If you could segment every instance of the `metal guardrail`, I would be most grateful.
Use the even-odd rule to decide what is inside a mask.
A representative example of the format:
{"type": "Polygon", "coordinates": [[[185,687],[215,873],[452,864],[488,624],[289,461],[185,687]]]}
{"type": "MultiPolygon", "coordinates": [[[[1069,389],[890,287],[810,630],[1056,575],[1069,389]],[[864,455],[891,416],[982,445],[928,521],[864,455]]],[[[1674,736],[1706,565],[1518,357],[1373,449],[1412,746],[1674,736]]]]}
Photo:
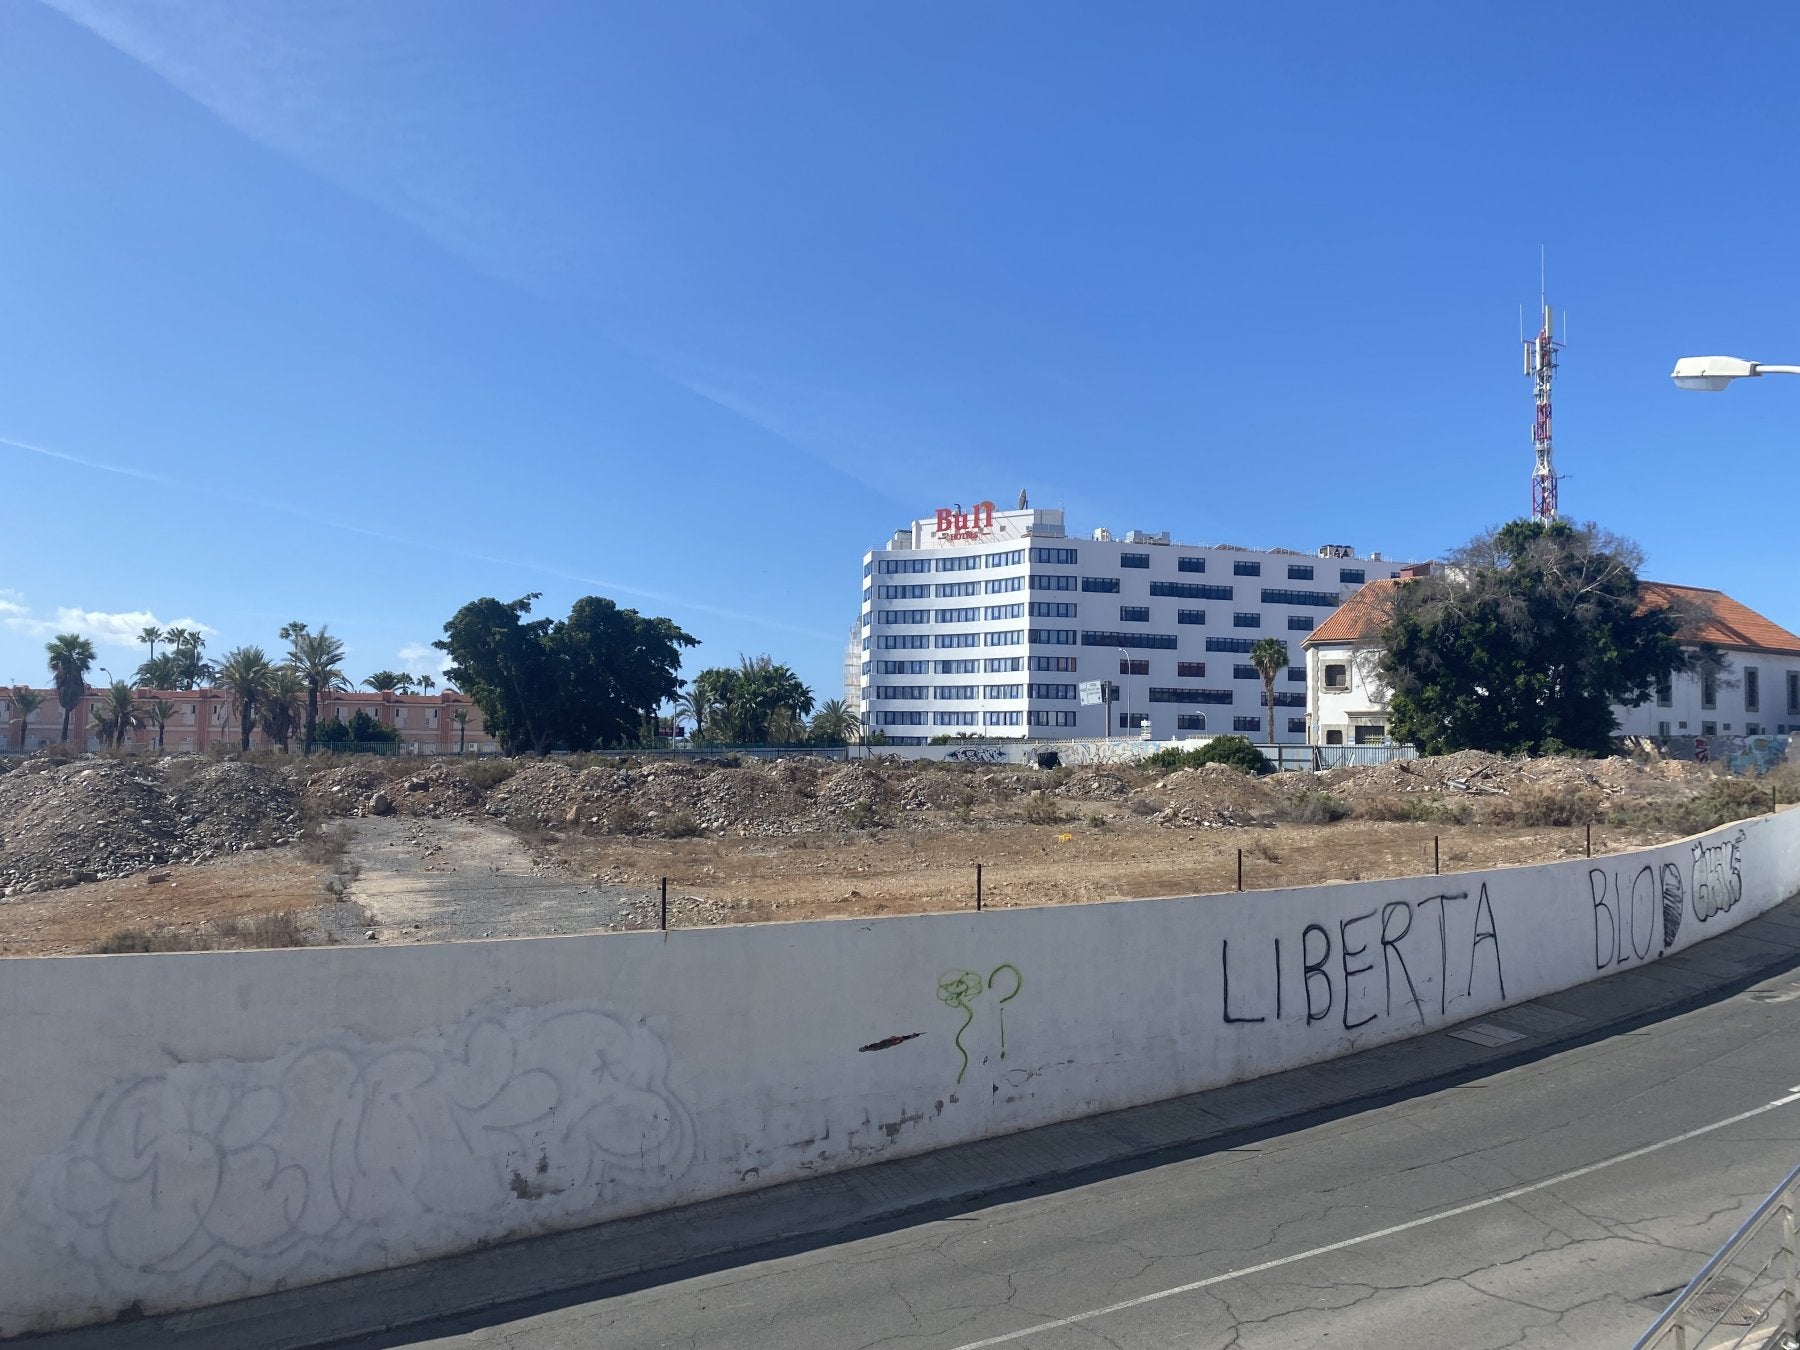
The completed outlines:
{"type": "Polygon", "coordinates": [[[1800,1196],[1800,1168],[1796,1168],[1758,1207],[1695,1276],[1635,1344],[1632,1350],[1724,1350],[1750,1346],[1760,1350],[1796,1350],[1800,1345],[1800,1293],[1796,1281],[1795,1205],[1800,1196]]]}

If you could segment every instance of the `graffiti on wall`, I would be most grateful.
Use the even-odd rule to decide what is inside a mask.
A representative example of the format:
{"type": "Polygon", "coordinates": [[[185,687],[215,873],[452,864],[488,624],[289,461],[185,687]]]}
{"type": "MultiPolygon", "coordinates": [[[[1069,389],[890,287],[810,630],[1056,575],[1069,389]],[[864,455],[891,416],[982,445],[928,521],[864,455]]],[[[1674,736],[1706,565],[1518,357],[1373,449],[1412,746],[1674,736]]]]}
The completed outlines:
{"type": "Polygon", "coordinates": [[[1740,829],[1733,837],[1716,844],[1699,841],[1692,844],[1692,906],[1696,919],[1703,922],[1734,907],[1742,897],[1741,852],[1746,832],[1740,829]]]}
{"type": "Polygon", "coordinates": [[[1285,943],[1279,935],[1271,939],[1270,951],[1254,956],[1233,952],[1229,940],[1220,941],[1222,1021],[1230,1026],[1304,1020],[1306,1026],[1329,1021],[1347,1033],[1389,1016],[1404,1016],[1426,1026],[1429,1006],[1443,1017],[1456,1004],[1473,998],[1506,997],[1501,942],[1486,882],[1475,891],[1445,892],[1416,901],[1393,900],[1328,924],[1307,923],[1285,943]],[[1273,977],[1260,994],[1233,993],[1234,978],[1242,990],[1249,960],[1266,961],[1273,977]]]}
{"type": "Polygon", "coordinates": [[[991,992],[998,1025],[998,1055],[1003,1061],[1006,1057],[1005,1005],[1022,992],[1023,980],[1021,972],[1012,963],[1001,963],[984,978],[979,972],[962,969],[948,971],[938,979],[937,998],[950,1008],[963,1014],[961,1023],[952,1040],[961,1059],[955,1082],[960,1085],[966,1076],[970,1061],[969,1052],[962,1038],[975,1018],[975,1001],[984,991],[991,992]]]}
{"type": "Polygon", "coordinates": [[[690,1112],[669,1088],[666,1040],[647,1021],[622,1019],[585,1003],[474,1014],[452,1027],[379,1044],[342,1033],[302,1044],[271,1060],[199,1060],[117,1084],[93,1102],[65,1148],[36,1167],[22,1198],[24,1211],[121,1298],[167,1298],[172,1281],[204,1300],[345,1270],[350,1251],[364,1267],[388,1264],[491,1237],[494,1217],[514,1204],[538,1222],[574,1218],[634,1189],[659,1187],[688,1170],[695,1146],[690,1112]]]}
{"type": "Polygon", "coordinates": [[[1686,892],[1680,867],[1671,862],[1658,866],[1647,862],[1632,872],[1602,868],[1589,868],[1590,899],[1594,928],[1596,972],[1660,955],[1674,945],[1682,925],[1686,892]]]}
{"type": "Polygon", "coordinates": [[[1734,775],[1760,776],[1787,762],[1792,737],[1785,735],[1726,735],[1707,736],[1676,736],[1643,741],[1669,758],[1721,765],[1734,775]]]}

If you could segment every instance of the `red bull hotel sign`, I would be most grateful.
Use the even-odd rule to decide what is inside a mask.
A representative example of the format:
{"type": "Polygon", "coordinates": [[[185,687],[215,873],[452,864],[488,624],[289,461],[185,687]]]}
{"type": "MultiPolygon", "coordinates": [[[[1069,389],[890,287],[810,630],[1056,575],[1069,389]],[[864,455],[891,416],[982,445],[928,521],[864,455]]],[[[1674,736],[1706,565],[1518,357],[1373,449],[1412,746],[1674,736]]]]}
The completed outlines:
{"type": "Polygon", "coordinates": [[[961,507],[936,509],[933,541],[940,543],[973,542],[990,535],[995,529],[995,504],[990,501],[981,501],[965,512],[961,507]]]}

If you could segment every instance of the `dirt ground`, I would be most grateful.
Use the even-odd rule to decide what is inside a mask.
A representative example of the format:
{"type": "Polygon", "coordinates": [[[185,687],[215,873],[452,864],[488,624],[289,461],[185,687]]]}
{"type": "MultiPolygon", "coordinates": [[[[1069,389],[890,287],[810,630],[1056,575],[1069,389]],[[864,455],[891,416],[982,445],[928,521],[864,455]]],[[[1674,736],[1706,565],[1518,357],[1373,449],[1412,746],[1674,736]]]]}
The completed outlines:
{"type": "MultiPolygon", "coordinates": [[[[938,831],[770,841],[732,840],[576,839],[554,846],[578,868],[613,885],[652,888],[668,876],[671,897],[720,901],[724,920],[743,922],[893,914],[973,908],[979,862],[984,906],[1007,907],[1111,899],[1229,892],[1237,887],[1237,850],[1243,850],[1243,885],[1249,890],[1432,873],[1434,836],[1443,873],[1583,856],[1587,838],[1583,827],[1442,826],[1359,821],[1176,833],[1123,814],[1103,825],[953,827],[938,831]]],[[[1594,854],[1647,846],[1671,835],[1593,827],[1594,854]]]]}

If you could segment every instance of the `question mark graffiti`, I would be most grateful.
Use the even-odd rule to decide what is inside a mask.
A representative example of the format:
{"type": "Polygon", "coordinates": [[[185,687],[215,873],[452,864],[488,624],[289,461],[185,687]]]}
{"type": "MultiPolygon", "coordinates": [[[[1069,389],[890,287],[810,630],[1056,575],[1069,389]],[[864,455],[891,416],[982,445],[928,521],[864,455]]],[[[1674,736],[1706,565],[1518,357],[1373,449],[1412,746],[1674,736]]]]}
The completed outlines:
{"type": "Polygon", "coordinates": [[[1003,963],[995,968],[988,976],[987,983],[989,990],[998,991],[998,981],[1003,972],[1009,972],[1012,977],[1012,989],[998,999],[997,1010],[999,1019],[1000,1047],[999,1055],[1003,1061],[1006,1057],[1006,1043],[1004,1005],[1020,993],[1023,983],[1022,975],[1016,967],[1009,963],[1003,963]]]}
{"type": "Polygon", "coordinates": [[[984,987],[982,975],[966,970],[953,970],[940,977],[937,988],[937,997],[948,1006],[962,1011],[964,1015],[962,1023],[954,1037],[954,1043],[961,1056],[961,1065],[956,1081],[960,1086],[968,1067],[968,1053],[962,1042],[962,1034],[971,1025],[974,1015],[971,1001],[981,993],[984,987]]]}

